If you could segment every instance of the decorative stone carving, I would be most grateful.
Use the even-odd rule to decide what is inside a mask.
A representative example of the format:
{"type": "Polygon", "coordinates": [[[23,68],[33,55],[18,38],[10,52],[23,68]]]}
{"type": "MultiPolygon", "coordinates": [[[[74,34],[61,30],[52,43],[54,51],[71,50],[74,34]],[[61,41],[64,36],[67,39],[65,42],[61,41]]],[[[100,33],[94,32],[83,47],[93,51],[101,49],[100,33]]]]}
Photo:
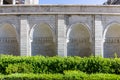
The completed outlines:
{"type": "Polygon", "coordinates": [[[89,38],[80,38],[76,39],[70,39],[68,45],[68,52],[69,54],[67,55],[76,56],[81,56],[81,57],[85,56],[89,56],[90,54],[90,45],[89,38]],[[83,55],[83,53],[84,53],[84,54],[83,55]]]}
{"type": "Polygon", "coordinates": [[[117,53],[118,56],[120,56],[119,52],[120,54],[120,37],[108,37],[105,39],[104,48],[104,54],[105,52],[104,57],[114,57],[114,53],[117,53]]]}
{"type": "Polygon", "coordinates": [[[19,46],[17,42],[17,39],[14,37],[0,37],[0,55],[2,53],[6,54],[19,55],[19,46]]]}
{"type": "Polygon", "coordinates": [[[40,44],[44,43],[42,44],[47,43],[52,43],[53,42],[53,38],[51,37],[37,37],[33,39],[33,43],[42,43],[40,44]]]}
{"type": "Polygon", "coordinates": [[[51,37],[35,37],[33,40],[32,45],[32,49],[33,53],[32,51],[33,54],[31,55],[39,55],[50,56],[54,56],[55,54],[55,45],[53,41],[53,38],[51,37]]]}
{"type": "Polygon", "coordinates": [[[120,37],[108,37],[105,39],[105,43],[110,43],[108,44],[113,43],[115,44],[116,42],[117,44],[120,43],[120,37]]]}
{"type": "Polygon", "coordinates": [[[69,41],[71,42],[69,43],[85,43],[89,42],[89,38],[84,38],[72,39],[72,37],[69,41]]]}

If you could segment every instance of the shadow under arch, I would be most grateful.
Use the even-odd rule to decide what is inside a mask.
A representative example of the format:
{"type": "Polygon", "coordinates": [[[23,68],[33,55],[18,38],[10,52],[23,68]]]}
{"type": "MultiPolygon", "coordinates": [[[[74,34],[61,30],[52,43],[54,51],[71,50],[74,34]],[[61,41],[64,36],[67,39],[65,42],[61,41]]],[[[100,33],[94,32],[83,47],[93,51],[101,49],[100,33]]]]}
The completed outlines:
{"type": "Polygon", "coordinates": [[[17,34],[16,30],[12,24],[8,23],[2,23],[0,26],[0,54],[16,55],[20,55],[19,46],[18,34],[17,34]]]}
{"type": "Polygon", "coordinates": [[[120,23],[118,23],[114,22],[114,23],[109,24],[104,31],[103,38],[103,56],[107,58],[112,57],[113,58],[115,54],[116,53],[120,58],[120,23]]]}
{"type": "Polygon", "coordinates": [[[71,25],[72,26],[68,29],[67,34],[67,55],[70,56],[82,56],[80,57],[90,56],[91,54],[91,46],[92,48],[91,44],[92,40],[92,36],[90,30],[87,25],[86,25],[82,23],[78,23],[71,25]]]}
{"type": "Polygon", "coordinates": [[[42,23],[38,25],[34,25],[31,29],[30,33],[31,45],[31,55],[34,55],[32,56],[36,55],[51,56],[55,56],[56,55],[56,51],[55,47],[56,43],[55,35],[51,28],[49,24],[45,23],[42,23]]]}

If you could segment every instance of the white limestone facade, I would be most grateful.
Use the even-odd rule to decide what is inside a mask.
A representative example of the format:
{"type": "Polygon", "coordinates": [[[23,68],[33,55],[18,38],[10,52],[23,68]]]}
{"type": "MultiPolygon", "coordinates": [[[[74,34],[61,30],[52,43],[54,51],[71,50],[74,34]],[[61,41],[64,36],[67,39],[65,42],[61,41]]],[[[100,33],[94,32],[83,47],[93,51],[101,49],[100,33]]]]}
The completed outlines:
{"type": "Polygon", "coordinates": [[[93,55],[97,56],[110,57],[114,57],[114,53],[117,53],[118,56],[120,56],[120,6],[115,6],[89,5],[22,5],[18,4],[20,5],[1,5],[0,8],[0,54],[8,54],[24,56],[44,55],[45,56],[53,56],[57,55],[62,56],[81,56],[81,57],[93,55]]]}

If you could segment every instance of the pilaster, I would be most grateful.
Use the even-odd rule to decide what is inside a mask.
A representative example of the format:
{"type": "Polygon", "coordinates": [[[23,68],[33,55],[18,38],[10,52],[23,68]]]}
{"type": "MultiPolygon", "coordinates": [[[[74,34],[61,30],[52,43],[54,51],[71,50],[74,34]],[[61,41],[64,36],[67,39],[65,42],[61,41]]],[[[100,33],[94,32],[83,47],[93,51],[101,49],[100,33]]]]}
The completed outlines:
{"type": "Polygon", "coordinates": [[[101,15],[95,15],[95,56],[103,56],[103,34],[102,36],[103,32],[103,28],[101,15]]]}
{"type": "Polygon", "coordinates": [[[57,48],[58,52],[58,55],[61,56],[67,56],[67,49],[66,36],[66,26],[64,18],[64,15],[58,15],[58,50],[57,48]]]}
{"type": "Polygon", "coordinates": [[[26,56],[30,55],[30,45],[29,42],[30,44],[29,39],[29,34],[28,36],[29,26],[28,21],[26,16],[21,16],[20,25],[20,50],[21,56],[26,56]]]}

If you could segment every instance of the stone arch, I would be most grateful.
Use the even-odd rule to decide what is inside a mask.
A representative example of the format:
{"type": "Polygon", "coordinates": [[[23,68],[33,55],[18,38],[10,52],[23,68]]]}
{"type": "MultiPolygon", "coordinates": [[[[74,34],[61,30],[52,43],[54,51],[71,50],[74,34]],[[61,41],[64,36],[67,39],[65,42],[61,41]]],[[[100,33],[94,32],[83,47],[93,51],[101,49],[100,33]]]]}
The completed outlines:
{"type": "Polygon", "coordinates": [[[56,54],[55,44],[55,40],[53,32],[50,27],[50,25],[46,23],[41,23],[43,24],[36,25],[32,28],[30,32],[31,42],[31,52],[33,53],[31,53],[33,56],[36,55],[51,56],[55,56],[56,54]]]}
{"type": "Polygon", "coordinates": [[[120,23],[112,23],[110,24],[106,27],[106,28],[104,32],[103,39],[103,47],[104,49],[103,48],[104,57],[114,57],[114,53],[118,53],[117,54],[120,58],[120,23]]]}
{"type": "Polygon", "coordinates": [[[92,42],[90,30],[87,25],[86,25],[82,23],[75,23],[77,24],[73,24],[69,29],[67,33],[67,55],[70,56],[79,56],[83,57],[86,56],[90,56],[91,54],[91,40],[92,42]]]}
{"type": "Polygon", "coordinates": [[[7,23],[3,23],[5,24],[1,24],[0,27],[0,54],[4,54],[13,55],[20,55],[19,48],[19,42],[18,44],[16,29],[12,26],[14,25],[7,23]]]}

